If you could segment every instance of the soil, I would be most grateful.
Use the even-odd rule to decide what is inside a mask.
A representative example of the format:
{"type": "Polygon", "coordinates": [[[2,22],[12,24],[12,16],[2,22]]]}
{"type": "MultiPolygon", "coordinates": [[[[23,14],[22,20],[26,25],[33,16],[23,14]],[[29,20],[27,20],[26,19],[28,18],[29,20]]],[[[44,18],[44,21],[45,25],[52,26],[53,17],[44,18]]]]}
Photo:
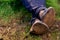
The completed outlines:
{"type": "MultiPolygon", "coordinates": [[[[23,40],[23,39],[29,31],[30,30],[30,26],[29,23],[20,24],[18,20],[12,19],[14,20],[8,21],[10,22],[5,22],[2,20],[0,20],[1,21],[0,24],[0,40],[23,40]]],[[[27,38],[24,40],[37,40],[35,39],[40,40],[59,40],[60,38],[59,34],[60,36],[60,20],[58,20],[56,21],[55,22],[50,29],[51,29],[51,32],[49,32],[43,35],[31,35],[29,34],[27,38]]]]}

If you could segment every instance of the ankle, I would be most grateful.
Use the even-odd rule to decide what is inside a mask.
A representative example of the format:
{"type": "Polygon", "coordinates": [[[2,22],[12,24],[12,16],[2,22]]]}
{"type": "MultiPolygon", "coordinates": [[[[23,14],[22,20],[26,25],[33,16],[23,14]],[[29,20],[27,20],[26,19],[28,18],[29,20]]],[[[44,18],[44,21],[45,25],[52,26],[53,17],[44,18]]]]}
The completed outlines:
{"type": "Polygon", "coordinates": [[[41,17],[43,14],[44,10],[41,10],[39,13],[39,17],[41,17]]]}

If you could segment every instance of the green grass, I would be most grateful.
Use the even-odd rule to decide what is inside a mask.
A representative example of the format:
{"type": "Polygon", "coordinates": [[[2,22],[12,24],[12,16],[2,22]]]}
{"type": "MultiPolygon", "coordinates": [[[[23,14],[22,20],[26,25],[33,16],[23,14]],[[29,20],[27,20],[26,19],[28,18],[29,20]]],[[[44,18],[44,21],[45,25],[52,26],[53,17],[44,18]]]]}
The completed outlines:
{"type": "Polygon", "coordinates": [[[9,20],[10,20],[11,17],[15,18],[19,18],[20,19],[21,17],[23,21],[30,21],[31,16],[31,12],[30,14],[21,3],[20,1],[9,1],[11,2],[7,1],[0,1],[0,19],[9,20]],[[28,18],[28,19],[27,20],[27,18],[28,18]]]}
{"type": "MultiPolygon", "coordinates": [[[[30,21],[31,18],[31,13],[30,13],[25,9],[25,7],[22,5],[21,0],[19,0],[17,1],[17,0],[0,0],[0,17],[1,19],[5,19],[8,20],[8,19],[11,19],[9,18],[10,17],[12,16],[12,17],[15,17],[15,18],[22,18],[23,21],[30,21]],[[27,19],[27,18],[29,18],[27,19]],[[23,17],[23,18],[22,17],[23,17]]],[[[56,11],[56,15],[58,15],[56,16],[58,18],[60,17],[60,14],[59,13],[60,13],[60,4],[58,4],[58,0],[54,0],[52,1],[52,0],[46,0],[46,5],[48,7],[51,6],[55,8],[56,11]]]]}

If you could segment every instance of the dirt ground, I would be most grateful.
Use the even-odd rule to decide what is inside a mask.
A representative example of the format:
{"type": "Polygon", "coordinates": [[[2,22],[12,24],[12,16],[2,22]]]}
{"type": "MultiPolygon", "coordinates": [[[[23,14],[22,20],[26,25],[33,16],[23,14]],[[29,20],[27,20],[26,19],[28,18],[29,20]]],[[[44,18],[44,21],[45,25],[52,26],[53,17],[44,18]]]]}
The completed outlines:
{"type": "Polygon", "coordinates": [[[28,33],[29,33],[30,25],[29,23],[25,23],[23,24],[18,21],[20,20],[16,20],[14,19],[8,22],[6,22],[2,20],[0,20],[0,40],[60,40],[60,20],[56,21],[55,22],[51,29],[51,32],[47,33],[43,35],[31,35],[29,34],[28,37],[24,39],[24,38],[27,34],[28,33]]]}

